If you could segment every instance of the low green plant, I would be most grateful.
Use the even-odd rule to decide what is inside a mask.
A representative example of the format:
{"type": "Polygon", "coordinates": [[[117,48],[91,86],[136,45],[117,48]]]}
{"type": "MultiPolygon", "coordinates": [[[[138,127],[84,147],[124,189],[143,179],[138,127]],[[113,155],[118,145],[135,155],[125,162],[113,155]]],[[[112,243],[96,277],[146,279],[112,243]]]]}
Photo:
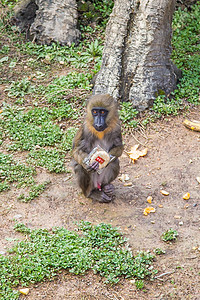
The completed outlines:
{"type": "Polygon", "coordinates": [[[196,4],[191,7],[191,11],[178,9],[174,14],[173,23],[173,30],[172,43],[173,47],[172,58],[174,62],[182,71],[182,77],[179,84],[177,89],[174,93],[175,102],[180,100],[178,99],[184,99],[191,103],[196,104],[200,104],[199,98],[200,86],[199,88],[200,75],[199,71],[200,65],[200,58],[199,54],[200,48],[199,41],[200,21],[199,23],[200,8],[200,4],[199,0],[196,4]]]}
{"type": "Polygon", "coordinates": [[[1,4],[4,6],[14,7],[12,6],[16,5],[16,3],[20,0],[1,0],[1,4]]]}
{"type": "Polygon", "coordinates": [[[69,127],[65,132],[64,134],[61,142],[58,146],[58,148],[59,148],[64,151],[69,151],[73,148],[72,147],[73,140],[78,129],[74,127],[69,127]]]}
{"type": "MultiPolygon", "coordinates": [[[[86,53],[85,51],[85,56],[86,55],[90,56],[94,58],[100,56],[100,57],[102,56],[103,46],[101,45],[100,44],[98,40],[96,39],[95,41],[90,43],[88,48],[87,51],[86,53]]],[[[84,53],[82,54],[83,56],[84,54],[84,53]]]]}
{"type": "Polygon", "coordinates": [[[110,0],[94,0],[92,1],[78,1],[79,21],[79,25],[82,31],[84,30],[85,26],[89,25],[89,24],[94,22],[102,27],[105,27],[114,4],[114,1],[110,0]]]}
{"type": "Polygon", "coordinates": [[[94,42],[89,41],[85,40],[84,42],[81,42],[79,46],[72,45],[71,47],[66,46],[62,46],[57,43],[53,43],[50,45],[38,45],[34,43],[30,42],[23,43],[23,44],[17,42],[17,46],[23,54],[31,56],[31,60],[26,63],[32,67],[39,62],[42,63],[47,60],[49,64],[60,63],[64,64],[71,65],[77,68],[82,68],[89,70],[90,64],[92,63],[91,67],[95,70],[92,71],[95,72],[96,66],[100,64],[99,60],[100,60],[102,53],[102,46],[98,40],[94,42]]]}
{"type": "Polygon", "coordinates": [[[52,83],[48,85],[48,86],[45,92],[45,97],[49,103],[54,103],[54,101],[57,101],[56,97],[61,97],[66,94],[69,90],[77,88],[86,90],[90,90],[91,86],[90,82],[92,78],[92,75],[88,73],[87,74],[74,72],[67,73],[69,74],[65,76],[60,76],[54,79],[52,83]]]}
{"type": "Polygon", "coordinates": [[[144,284],[143,280],[136,280],[135,283],[136,288],[139,289],[143,289],[144,288],[144,284]]]}
{"type": "Polygon", "coordinates": [[[33,183],[34,181],[33,177],[35,174],[35,170],[33,167],[27,166],[24,164],[16,160],[14,160],[12,156],[0,152],[0,192],[1,192],[10,188],[10,184],[12,183],[16,183],[17,187],[21,187],[23,185],[29,185],[33,183]]]}
{"type": "Polygon", "coordinates": [[[0,192],[8,190],[10,188],[10,184],[5,180],[2,182],[0,182],[0,192]]]}
{"type": "Polygon", "coordinates": [[[137,127],[138,123],[139,123],[138,120],[135,120],[136,116],[137,116],[138,112],[133,106],[131,102],[124,102],[121,104],[121,108],[119,113],[120,117],[120,119],[125,127],[137,127]]]}
{"type": "Polygon", "coordinates": [[[27,78],[23,78],[22,80],[14,82],[15,81],[13,81],[8,89],[5,90],[8,90],[8,96],[11,97],[24,97],[24,95],[32,93],[35,91],[35,86],[31,85],[31,83],[29,79],[27,78]]]}
{"type": "Polygon", "coordinates": [[[9,45],[2,45],[1,49],[0,50],[0,54],[8,54],[10,50],[10,49],[9,45]]]}
{"type": "Polygon", "coordinates": [[[67,171],[66,170],[64,164],[64,159],[65,155],[66,154],[62,153],[56,149],[48,149],[40,148],[42,149],[35,150],[31,150],[29,154],[28,155],[28,161],[29,163],[37,166],[41,166],[46,168],[51,172],[59,173],[67,171]]]}
{"type": "Polygon", "coordinates": [[[24,112],[23,109],[7,105],[3,107],[3,112],[2,114],[3,118],[0,122],[0,126],[4,129],[4,134],[15,142],[7,147],[10,150],[15,150],[19,149],[24,150],[29,150],[34,149],[37,144],[41,147],[48,146],[52,146],[56,143],[60,143],[62,139],[63,134],[58,125],[53,123],[48,116],[49,116],[48,112],[44,108],[44,111],[36,109],[29,112],[24,112]],[[38,112],[38,115],[35,113],[38,112]]]}
{"type": "Polygon", "coordinates": [[[9,58],[8,56],[5,56],[0,59],[0,64],[2,64],[6,62],[8,62],[9,58]]]}
{"type": "Polygon", "coordinates": [[[160,255],[165,254],[165,250],[159,249],[161,248],[156,248],[154,251],[154,252],[156,255],[160,255]]]}
{"type": "Polygon", "coordinates": [[[157,113],[157,117],[172,115],[178,115],[178,113],[182,107],[181,102],[182,101],[176,101],[175,99],[171,99],[167,98],[166,97],[165,95],[161,95],[157,97],[153,104],[152,110],[157,113]]]}
{"type": "Polygon", "coordinates": [[[29,202],[31,201],[43,193],[47,186],[50,182],[48,181],[41,184],[37,185],[36,184],[32,185],[31,190],[30,188],[29,194],[30,195],[26,196],[23,194],[21,194],[18,198],[18,200],[21,200],[23,202],[29,202]]]}
{"type": "Polygon", "coordinates": [[[85,274],[89,269],[105,278],[109,282],[113,284],[118,282],[120,277],[131,278],[135,277],[138,281],[138,288],[142,288],[144,279],[150,278],[157,272],[152,270],[152,266],[153,256],[148,252],[140,252],[134,256],[130,250],[125,245],[126,240],[122,235],[117,228],[112,227],[111,225],[102,223],[98,225],[92,225],[88,222],[82,222],[79,226],[78,231],[70,231],[64,228],[55,228],[50,232],[45,229],[40,229],[30,230],[25,225],[20,223],[15,226],[15,230],[25,234],[26,238],[19,242],[10,250],[10,254],[6,256],[0,255],[0,297],[5,300],[11,300],[18,299],[19,295],[18,291],[13,289],[20,285],[25,286],[50,279],[62,270],[67,270],[74,274],[85,274]]]}
{"type": "Polygon", "coordinates": [[[163,233],[161,237],[163,241],[168,242],[177,240],[178,234],[178,232],[177,231],[172,229],[171,227],[170,229],[163,233]]]}

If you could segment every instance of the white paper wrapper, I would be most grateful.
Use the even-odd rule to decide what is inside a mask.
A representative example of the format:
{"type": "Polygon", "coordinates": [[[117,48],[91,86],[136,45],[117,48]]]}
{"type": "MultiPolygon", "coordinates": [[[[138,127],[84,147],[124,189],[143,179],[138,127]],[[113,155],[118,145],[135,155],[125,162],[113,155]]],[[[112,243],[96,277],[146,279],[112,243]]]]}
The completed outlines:
{"type": "Polygon", "coordinates": [[[110,155],[102,148],[99,145],[93,149],[89,154],[88,156],[84,161],[85,164],[87,165],[91,165],[93,162],[98,161],[99,163],[99,169],[105,168],[110,161],[110,155]]]}

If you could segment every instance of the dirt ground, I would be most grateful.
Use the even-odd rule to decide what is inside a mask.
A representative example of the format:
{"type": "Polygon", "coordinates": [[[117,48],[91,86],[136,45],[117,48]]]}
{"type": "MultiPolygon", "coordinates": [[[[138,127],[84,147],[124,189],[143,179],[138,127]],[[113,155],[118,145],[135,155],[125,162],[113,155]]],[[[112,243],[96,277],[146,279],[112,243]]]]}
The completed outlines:
{"type": "MultiPolygon", "coordinates": [[[[38,299],[54,300],[67,299],[72,300],[142,299],[190,299],[195,300],[200,299],[200,185],[196,179],[200,174],[200,132],[195,132],[185,128],[182,123],[185,116],[180,116],[152,124],[147,130],[130,135],[124,136],[125,151],[120,160],[121,174],[128,174],[132,186],[126,186],[118,179],[114,182],[116,189],[116,199],[110,204],[98,203],[84,197],[78,189],[73,173],[54,175],[45,172],[42,168],[38,168],[38,182],[50,179],[51,183],[46,191],[38,198],[29,203],[22,203],[16,200],[21,192],[13,188],[8,192],[0,193],[0,253],[6,253],[6,248],[12,246],[16,238],[21,238],[20,234],[14,232],[13,227],[16,220],[25,224],[32,229],[41,227],[50,229],[54,226],[63,226],[73,230],[75,221],[85,220],[96,224],[101,222],[110,223],[114,226],[119,226],[124,234],[129,240],[130,245],[134,253],[138,250],[152,250],[156,248],[161,248],[167,252],[157,257],[154,266],[158,271],[157,278],[152,282],[145,282],[145,290],[137,290],[133,280],[122,280],[115,286],[105,285],[101,277],[90,272],[85,276],[76,276],[63,272],[54,281],[31,286],[28,296],[21,296],[21,299],[33,300],[38,299]],[[125,153],[134,145],[139,143],[142,150],[146,146],[149,152],[145,157],[140,158],[134,165],[125,153]],[[171,244],[164,243],[161,239],[162,233],[170,228],[177,230],[179,235],[177,241],[171,244]],[[157,210],[145,217],[142,210],[149,205],[146,200],[148,196],[153,196],[152,206],[157,210]],[[187,191],[192,196],[187,201],[182,198],[187,191]],[[168,191],[169,195],[165,196],[160,193],[161,188],[168,191]]],[[[200,120],[200,107],[187,113],[187,118],[200,120]]],[[[70,169],[70,155],[66,159],[66,167],[70,169]]]]}

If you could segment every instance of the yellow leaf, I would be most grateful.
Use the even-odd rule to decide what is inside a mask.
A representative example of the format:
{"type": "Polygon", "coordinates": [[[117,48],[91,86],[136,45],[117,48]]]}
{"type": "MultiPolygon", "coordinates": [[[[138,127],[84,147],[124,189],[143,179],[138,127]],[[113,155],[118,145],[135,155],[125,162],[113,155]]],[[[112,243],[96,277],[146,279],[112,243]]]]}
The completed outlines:
{"type": "Polygon", "coordinates": [[[127,186],[132,186],[132,182],[126,182],[128,183],[124,183],[125,188],[127,186]]]}
{"type": "Polygon", "coordinates": [[[29,291],[29,288],[22,288],[24,289],[20,289],[19,292],[24,295],[28,295],[29,291]]]}
{"type": "Polygon", "coordinates": [[[190,193],[188,191],[187,193],[183,195],[183,199],[186,200],[188,200],[190,197],[190,193]]]}
{"type": "Polygon", "coordinates": [[[123,182],[128,181],[130,179],[128,175],[127,174],[123,174],[119,177],[118,178],[119,180],[123,182]]]}
{"type": "Polygon", "coordinates": [[[147,199],[147,201],[150,205],[152,201],[152,196],[148,196],[147,199]]]}
{"type": "Polygon", "coordinates": [[[148,150],[147,148],[144,149],[140,151],[139,149],[138,151],[139,144],[136,145],[135,144],[132,148],[131,146],[131,151],[127,152],[130,158],[133,162],[134,164],[134,161],[138,159],[138,158],[146,155],[148,150]]]}
{"type": "Polygon", "coordinates": [[[170,193],[164,190],[160,190],[160,193],[163,195],[168,196],[169,194],[170,193]]]}
{"type": "Polygon", "coordinates": [[[144,215],[147,215],[151,212],[155,213],[154,212],[156,211],[155,208],[151,207],[146,207],[143,212],[144,215]]]}

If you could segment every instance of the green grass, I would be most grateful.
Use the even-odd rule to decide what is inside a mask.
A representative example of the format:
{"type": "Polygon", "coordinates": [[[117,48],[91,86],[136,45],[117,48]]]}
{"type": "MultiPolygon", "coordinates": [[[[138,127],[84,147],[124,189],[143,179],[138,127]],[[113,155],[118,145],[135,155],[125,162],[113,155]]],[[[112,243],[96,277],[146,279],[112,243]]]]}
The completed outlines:
{"type": "Polygon", "coordinates": [[[143,288],[143,280],[152,278],[156,271],[152,269],[152,263],[154,256],[148,252],[140,252],[135,255],[125,245],[126,240],[118,229],[103,223],[94,226],[87,222],[82,222],[79,226],[77,231],[70,231],[64,228],[54,228],[51,233],[44,229],[30,230],[23,224],[16,224],[15,230],[22,233],[26,236],[25,240],[19,242],[10,250],[10,254],[6,256],[0,255],[0,294],[3,300],[7,300],[18,299],[19,294],[17,291],[17,286],[25,286],[51,279],[63,270],[66,270],[73,274],[78,274],[82,275],[90,270],[106,279],[107,283],[115,284],[119,281],[121,277],[137,279],[136,284],[137,288],[143,288]]]}

